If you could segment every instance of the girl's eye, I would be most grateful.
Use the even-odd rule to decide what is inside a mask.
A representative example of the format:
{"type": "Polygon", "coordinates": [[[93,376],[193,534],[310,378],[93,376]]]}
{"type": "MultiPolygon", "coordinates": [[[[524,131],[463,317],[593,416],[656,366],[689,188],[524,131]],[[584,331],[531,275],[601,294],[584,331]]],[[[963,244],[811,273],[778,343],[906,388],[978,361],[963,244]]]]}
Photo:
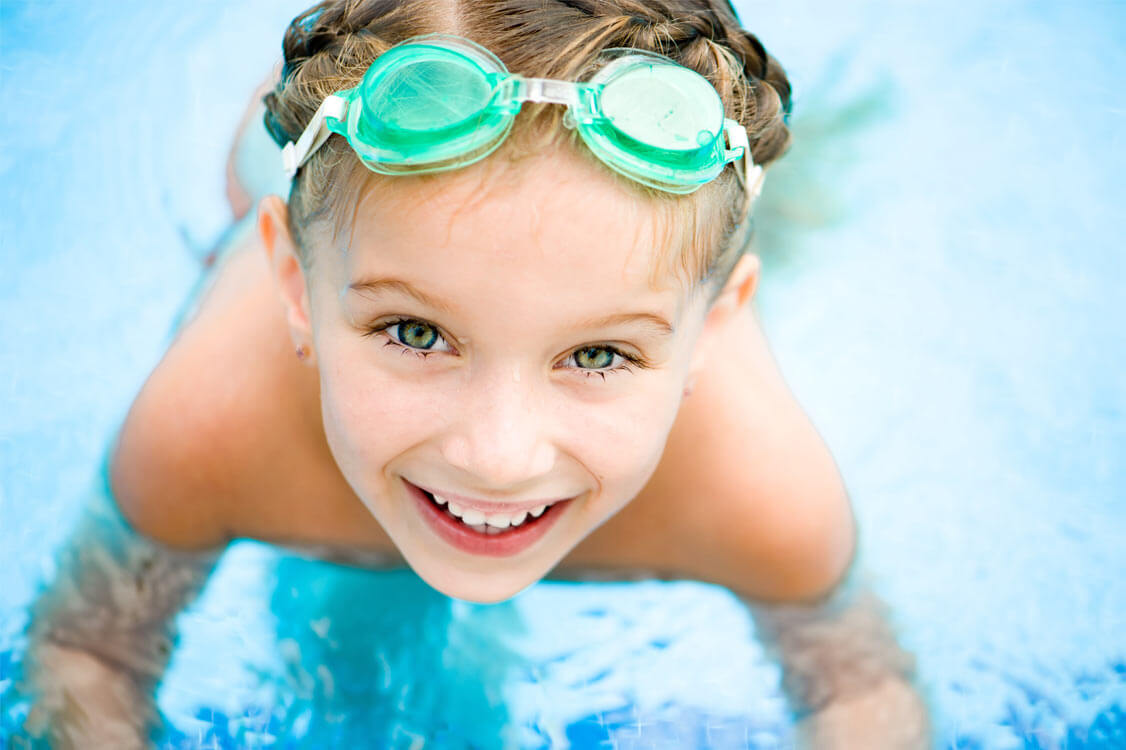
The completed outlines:
{"type": "Polygon", "coordinates": [[[586,347],[576,351],[573,356],[577,366],[582,369],[604,369],[610,367],[614,360],[615,353],[607,348],[601,347],[586,347]]]}
{"type": "Polygon", "coordinates": [[[406,321],[392,325],[389,329],[399,342],[416,349],[428,350],[435,344],[440,337],[436,329],[431,325],[418,321],[406,321]]]}
{"type": "Polygon", "coordinates": [[[639,357],[625,353],[613,347],[605,345],[583,347],[574,351],[564,362],[565,366],[569,364],[587,377],[599,376],[605,379],[607,373],[613,373],[632,370],[636,367],[647,367],[646,363],[639,357]]]}
{"type": "Polygon", "coordinates": [[[451,352],[452,348],[434,325],[422,320],[403,318],[386,322],[371,329],[371,334],[384,332],[387,337],[386,345],[400,348],[406,351],[411,351],[423,357],[435,352],[451,352]]]}

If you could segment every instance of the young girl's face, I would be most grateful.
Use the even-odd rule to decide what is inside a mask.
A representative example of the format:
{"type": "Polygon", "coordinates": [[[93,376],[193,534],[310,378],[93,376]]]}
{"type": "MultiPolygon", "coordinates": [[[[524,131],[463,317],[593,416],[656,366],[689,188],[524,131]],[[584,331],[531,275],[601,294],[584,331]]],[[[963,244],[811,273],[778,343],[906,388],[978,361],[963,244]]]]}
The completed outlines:
{"type": "Polygon", "coordinates": [[[549,572],[570,550],[635,496],[655,469],[682,398],[707,306],[703,290],[672,278],[654,287],[652,266],[666,249],[656,247],[652,207],[573,154],[556,153],[498,170],[489,160],[431,180],[383,179],[361,199],[346,247],[319,247],[307,279],[314,352],[320,373],[323,420],[330,448],[345,477],[422,579],[449,596],[490,603],[511,597],[549,572]],[[510,526],[499,534],[483,533],[473,509],[490,516],[508,515],[510,526]],[[465,521],[456,520],[438,503],[459,506],[465,521]]]}

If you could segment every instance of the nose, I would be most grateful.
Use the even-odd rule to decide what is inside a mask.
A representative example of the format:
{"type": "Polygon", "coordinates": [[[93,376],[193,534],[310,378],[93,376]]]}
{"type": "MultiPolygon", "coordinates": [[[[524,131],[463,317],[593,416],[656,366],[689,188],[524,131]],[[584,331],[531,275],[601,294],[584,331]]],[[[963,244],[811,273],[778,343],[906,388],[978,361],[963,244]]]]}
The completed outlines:
{"type": "Polygon", "coordinates": [[[519,371],[509,367],[507,372],[483,373],[471,383],[452,410],[456,414],[442,443],[442,452],[446,461],[467,473],[473,481],[484,487],[499,489],[513,488],[550,472],[556,461],[556,450],[547,430],[550,422],[544,395],[538,391],[532,378],[520,377],[519,371]]]}

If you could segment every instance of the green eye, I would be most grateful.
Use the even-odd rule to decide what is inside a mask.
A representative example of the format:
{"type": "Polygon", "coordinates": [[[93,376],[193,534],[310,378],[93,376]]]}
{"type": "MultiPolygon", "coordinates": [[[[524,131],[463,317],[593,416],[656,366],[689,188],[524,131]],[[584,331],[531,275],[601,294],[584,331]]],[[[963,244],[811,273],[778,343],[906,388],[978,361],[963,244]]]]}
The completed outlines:
{"type": "Polygon", "coordinates": [[[574,360],[577,366],[584,369],[602,369],[610,367],[614,360],[614,352],[606,348],[598,347],[588,347],[574,351],[574,360]]]}
{"type": "Polygon", "coordinates": [[[437,342],[439,335],[435,327],[420,321],[404,321],[392,327],[396,329],[396,337],[400,342],[410,347],[418,349],[430,349],[437,342]]]}

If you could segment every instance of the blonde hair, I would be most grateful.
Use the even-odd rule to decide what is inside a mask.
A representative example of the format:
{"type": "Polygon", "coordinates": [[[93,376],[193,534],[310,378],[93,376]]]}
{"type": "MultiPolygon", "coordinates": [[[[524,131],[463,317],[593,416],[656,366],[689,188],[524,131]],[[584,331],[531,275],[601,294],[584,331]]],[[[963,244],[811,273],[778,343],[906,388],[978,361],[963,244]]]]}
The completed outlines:
{"type": "MultiPolygon", "coordinates": [[[[791,106],[791,88],[784,71],[753,34],[740,27],[728,2],[715,0],[325,0],[293,19],[283,39],[284,65],[279,84],[265,96],[267,128],[280,144],[297,139],[326,95],[357,85],[372,62],[388,48],[410,37],[431,32],[453,33],[476,41],[496,54],[514,74],[578,81],[592,72],[603,49],[625,46],[660,53],[704,75],[720,93],[727,115],[746,127],[755,164],[766,166],[781,156],[789,146],[790,134],[786,124],[791,106]]],[[[691,283],[707,279],[720,287],[749,241],[749,222],[744,222],[745,196],[733,169],[725,169],[721,176],[690,195],[673,195],[618,178],[654,201],[665,247],[677,250],[657,264],[655,275],[672,271],[691,283]]],[[[289,197],[290,228],[299,245],[302,263],[307,267],[314,261],[307,251],[307,228],[324,221],[336,239],[347,226],[367,181],[375,177],[355,156],[343,138],[334,135],[296,175],[289,197]]],[[[548,105],[524,105],[501,152],[515,160],[566,141],[578,146],[577,134],[562,126],[563,107],[548,105]]]]}

